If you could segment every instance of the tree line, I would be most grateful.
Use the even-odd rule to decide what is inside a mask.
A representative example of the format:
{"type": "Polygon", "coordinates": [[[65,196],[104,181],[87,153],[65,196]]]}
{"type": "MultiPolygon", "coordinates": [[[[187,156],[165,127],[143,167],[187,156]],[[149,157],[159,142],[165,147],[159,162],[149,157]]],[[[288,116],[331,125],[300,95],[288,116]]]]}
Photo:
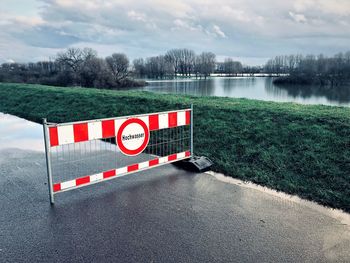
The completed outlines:
{"type": "Polygon", "coordinates": [[[68,48],[66,51],[57,53],[55,59],[48,61],[42,61],[34,63],[5,63],[0,66],[0,82],[7,82],[33,83],[60,86],[77,86],[103,88],[112,88],[139,86],[145,83],[136,81],[129,77],[130,73],[130,63],[128,58],[125,54],[119,53],[115,53],[105,58],[98,57],[96,51],[90,48],[68,48]]]}
{"type": "Polygon", "coordinates": [[[145,58],[138,58],[133,61],[133,71],[136,76],[150,78],[171,78],[179,76],[186,77],[207,78],[210,74],[215,73],[230,75],[234,75],[241,74],[245,72],[251,72],[251,68],[247,67],[243,67],[241,62],[235,61],[231,58],[227,58],[222,62],[217,62],[215,53],[209,52],[203,52],[197,55],[193,50],[187,49],[171,49],[163,55],[156,56],[145,58]]]}
{"type": "Polygon", "coordinates": [[[90,48],[68,48],[67,50],[57,53],[53,59],[31,63],[3,63],[0,67],[0,82],[11,82],[34,83],[61,86],[78,86],[110,89],[124,87],[132,87],[146,85],[146,81],[134,80],[140,78],[161,78],[187,77],[206,78],[213,73],[231,76],[259,73],[272,74],[283,74],[287,76],[276,79],[275,83],[309,84],[332,85],[338,85],[350,80],[350,51],[345,53],[339,53],[332,57],[327,57],[323,55],[295,55],[277,56],[269,61],[262,67],[255,67],[243,66],[241,62],[228,58],[221,62],[217,62],[215,53],[209,52],[204,52],[197,54],[192,50],[184,48],[168,50],[165,54],[146,58],[139,58],[130,63],[129,58],[124,53],[115,53],[104,58],[99,57],[96,51],[90,48]]]}
{"type": "Polygon", "coordinates": [[[304,56],[300,55],[278,56],[273,59],[270,59],[266,64],[264,68],[264,72],[278,74],[283,73],[289,75],[284,77],[276,79],[274,83],[281,84],[285,83],[296,84],[315,84],[329,86],[335,86],[350,82],[350,51],[344,53],[339,53],[331,57],[328,57],[322,54],[316,56],[314,55],[308,55],[304,56]]]}
{"type": "Polygon", "coordinates": [[[214,73],[234,75],[251,70],[251,68],[243,67],[241,63],[228,58],[223,62],[217,62],[215,53],[209,52],[203,52],[197,55],[193,50],[187,49],[172,49],[168,51],[163,55],[135,59],[132,64],[124,53],[115,53],[104,58],[98,57],[97,52],[90,48],[68,48],[67,50],[57,53],[54,59],[32,63],[3,63],[0,67],[0,82],[7,82],[34,83],[61,86],[77,86],[101,88],[114,88],[140,86],[145,85],[145,81],[136,81],[135,78],[171,78],[179,76],[190,77],[207,77],[214,73]]]}

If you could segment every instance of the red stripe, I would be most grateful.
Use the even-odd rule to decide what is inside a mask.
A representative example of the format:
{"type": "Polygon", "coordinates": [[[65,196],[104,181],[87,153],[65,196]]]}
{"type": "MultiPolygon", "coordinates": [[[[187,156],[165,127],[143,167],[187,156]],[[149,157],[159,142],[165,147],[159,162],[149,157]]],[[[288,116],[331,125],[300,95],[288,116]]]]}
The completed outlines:
{"type": "Polygon", "coordinates": [[[134,165],[130,165],[127,167],[127,171],[130,172],[134,171],[139,169],[139,165],[137,164],[132,164],[134,165]]]}
{"type": "Polygon", "coordinates": [[[168,156],[168,161],[172,161],[177,159],[177,154],[173,154],[168,156]]]}
{"type": "Polygon", "coordinates": [[[149,115],[149,129],[150,131],[154,130],[158,130],[159,128],[159,121],[158,114],[154,114],[156,115],[149,115]]]}
{"type": "Polygon", "coordinates": [[[53,186],[53,191],[56,192],[61,190],[61,184],[59,183],[55,184],[53,186]]]}
{"type": "Polygon", "coordinates": [[[159,159],[154,159],[149,161],[149,166],[152,166],[160,164],[159,163],[159,159]]]}
{"type": "MultiPolygon", "coordinates": [[[[86,176],[84,177],[78,178],[74,181],[76,181],[76,186],[86,184],[90,182],[90,176],[86,176]]],[[[116,175],[116,170],[108,170],[110,171],[103,172],[103,177],[104,179],[112,177],[116,175]]],[[[131,172],[139,170],[139,164],[135,164],[127,166],[127,172],[131,172]]],[[[57,183],[53,185],[53,191],[56,192],[61,191],[61,183],[57,183]]],[[[149,167],[154,166],[159,164],[159,160],[158,158],[149,161],[149,167]]],[[[177,154],[172,154],[167,157],[168,161],[173,161],[177,159],[177,154]]],[[[184,156],[188,157],[191,155],[190,151],[186,151],[184,156]]]]}
{"type": "Polygon", "coordinates": [[[51,147],[59,145],[58,138],[58,132],[57,127],[50,127],[49,130],[50,143],[51,147]]]}
{"type": "Polygon", "coordinates": [[[104,180],[106,178],[112,177],[116,175],[116,171],[115,170],[111,170],[109,171],[103,172],[103,176],[104,180]]]}
{"type": "Polygon", "coordinates": [[[189,125],[191,122],[191,111],[186,111],[186,125],[189,125]]]}
{"type": "Polygon", "coordinates": [[[88,183],[90,182],[90,176],[86,176],[81,178],[76,179],[76,186],[88,183]]]}
{"type": "Polygon", "coordinates": [[[88,141],[88,124],[86,123],[82,123],[80,124],[75,124],[73,125],[74,137],[74,142],[88,141]]]}
{"type": "Polygon", "coordinates": [[[115,135],[115,131],[114,120],[104,120],[106,121],[102,121],[102,137],[105,138],[114,137],[115,135]]]}
{"type": "Polygon", "coordinates": [[[170,112],[172,113],[168,113],[168,124],[169,128],[176,127],[177,125],[177,112],[170,112]]]}

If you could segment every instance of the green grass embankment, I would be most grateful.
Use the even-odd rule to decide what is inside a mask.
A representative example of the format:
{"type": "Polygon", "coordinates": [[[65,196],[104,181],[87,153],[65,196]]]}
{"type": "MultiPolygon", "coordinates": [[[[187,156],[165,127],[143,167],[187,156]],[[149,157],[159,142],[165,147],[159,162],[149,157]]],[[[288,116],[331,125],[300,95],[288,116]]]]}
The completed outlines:
{"type": "Polygon", "coordinates": [[[279,103],[240,99],[209,97],[196,97],[158,94],[146,92],[128,91],[114,91],[78,88],[66,88],[35,85],[11,84],[0,84],[0,111],[16,115],[40,123],[42,118],[47,117],[50,122],[63,122],[162,111],[188,107],[192,102],[194,106],[194,145],[196,154],[208,156],[214,161],[214,170],[239,179],[247,180],[324,204],[350,212],[350,108],[299,105],[290,103],[279,103]]]}

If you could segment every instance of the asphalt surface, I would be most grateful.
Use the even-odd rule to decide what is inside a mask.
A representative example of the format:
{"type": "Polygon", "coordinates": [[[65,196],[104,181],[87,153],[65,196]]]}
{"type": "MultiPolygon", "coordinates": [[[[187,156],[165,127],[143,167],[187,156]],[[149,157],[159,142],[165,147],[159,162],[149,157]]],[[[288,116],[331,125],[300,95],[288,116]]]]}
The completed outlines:
{"type": "Polygon", "coordinates": [[[333,262],[350,262],[350,237],[349,226],[331,217],[297,203],[252,189],[220,181],[207,174],[190,173],[169,165],[134,174],[56,195],[56,202],[54,206],[49,205],[44,152],[21,149],[10,149],[12,144],[5,145],[3,140],[0,149],[0,262],[333,262]]]}

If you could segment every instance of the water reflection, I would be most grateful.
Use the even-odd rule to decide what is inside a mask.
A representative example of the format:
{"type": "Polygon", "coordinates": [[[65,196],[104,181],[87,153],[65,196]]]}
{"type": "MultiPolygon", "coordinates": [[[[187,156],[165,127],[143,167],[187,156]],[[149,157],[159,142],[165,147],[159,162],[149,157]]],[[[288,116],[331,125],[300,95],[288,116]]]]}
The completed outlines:
{"type": "Polygon", "coordinates": [[[43,134],[43,130],[41,125],[13,116],[8,114],[0,113],[0,149],[11,148],[17,148],[29,150],[41,151],[45,151],[44,145],[43,134]]]}
{"type": "Polygon", "coordinates": [[[192,95],[207,96],[215,96],[214,92],[216,87],[214,79],[202,79],[200,80],[180,80],[166,81],[162,81],[150,82],[150,85],[146,87],[146,89],[157,92],[171,93],[184,94],[192,95]]]}
{"type": "MultiPolygon", "coordinates": [[[[244,87],[251,88],[255,86],[256,84],[256,79],[254,78],[223,78],[222,81],[224,90],[226,94],[230,94],[234,89],[240,89],[240,87],[244,87]]],[[[220,84],[219,82],[218,84],[220,84]]]]}
{"type": "Polygon", "coordinates": [[[332,87],[304,86],[300,86],[296,85],[294,86],[291,85],[287,86],[283,86],[276,88],[288,92],[288,96],[295,98],[301,97],[305,99],[309,99],[315,97],[326,97],[329,102],[333,102],[339,104],[348,104],[350,100],[350,88],[344,87],[345,86],[332,87]]]}
{"type": "Polygon", "coordinates": [[[346,86],[332,88],[313,86],[274,86],[272,77],[215,77],[217,78],[199,79],[169,80],[149,81],[149,86],[142,89],[155,92],[184,94],[202,96],[218,96],[227,97],[246,98],[270,101],[285,102],[295,102],[305,104],[318,104],[335,105],[350,106],[350,87],[346,86]]]}

